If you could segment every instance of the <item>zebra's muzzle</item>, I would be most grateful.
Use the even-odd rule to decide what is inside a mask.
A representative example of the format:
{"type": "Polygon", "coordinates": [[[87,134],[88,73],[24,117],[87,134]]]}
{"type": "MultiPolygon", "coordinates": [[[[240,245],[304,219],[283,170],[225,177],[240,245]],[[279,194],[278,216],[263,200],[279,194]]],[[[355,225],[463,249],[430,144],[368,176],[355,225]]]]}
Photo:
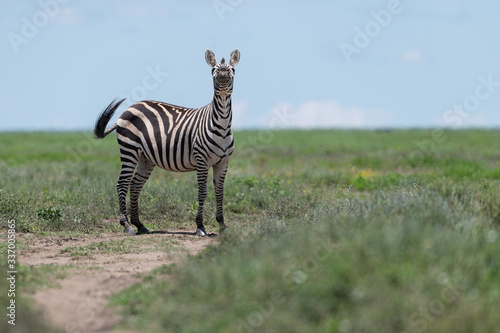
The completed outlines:
{"type": "Polygon", "coordinates": [[[224,84],[225,85],[229,83],[230,79],[229,77],[218,77],[217,80],[220,84],[224,84]]]}

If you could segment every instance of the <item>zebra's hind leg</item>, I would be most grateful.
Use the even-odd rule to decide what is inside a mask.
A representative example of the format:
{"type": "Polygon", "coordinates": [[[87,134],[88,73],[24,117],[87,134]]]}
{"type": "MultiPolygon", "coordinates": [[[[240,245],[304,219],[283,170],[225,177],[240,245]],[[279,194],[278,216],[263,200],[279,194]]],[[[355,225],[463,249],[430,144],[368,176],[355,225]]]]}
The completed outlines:
{"type": "Polygon", "coordinates": [[[154,169],[155,165],[143,157],[140,157],[138,166],[136,171],[132,179],[130,186],[130,203],[131,219],[131,223],[136,226],[138,230],[138,234],[146,234],[150,231],[141,223],[139,218],[138,203],[138,199],[143,186],[148,179],[154,169]]]}
{"type": "Polygon", "coordinates": [[[128,192],[131,179],[133,175],[136,166],[138,162],[137,160],[137,156],[132,156],[128,154],[130,153],[125,154],[121,151],[121,170],[118,182],[117,183],[117,188],[119,204],[120,216],[120,223],[124,228],[124,232],[131,235],[135,235],[135,232],[132,226],[129,222],[127,217],[126,196],[128,192]]]}

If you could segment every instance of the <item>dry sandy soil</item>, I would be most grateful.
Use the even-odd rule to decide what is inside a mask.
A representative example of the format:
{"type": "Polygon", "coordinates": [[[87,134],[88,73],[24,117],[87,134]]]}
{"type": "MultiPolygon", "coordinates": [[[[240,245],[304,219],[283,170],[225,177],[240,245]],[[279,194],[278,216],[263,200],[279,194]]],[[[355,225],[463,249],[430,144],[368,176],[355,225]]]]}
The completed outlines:
{"type": "Polygon", "coordinates": [[[199,237],[187,231],[175,231],[137,236],[126,236],[119,234],[88,235],[79,237],[19,235],[19,239],[28,246],[19,252],[19,262],[25,265],[53,264],[69,266],[68,273],[64,279],[58,281],[59,287],[40,290],[31,296],[49,324],[65,332],[118,332],[114,328],[119,322],[119,317],[115,314],[116,309],[108,307],[108,296],[137,282],[149,271],[162,265],[180,261],[188,255],[195,254],[211,243],[215,242],[215,237],[199,237]],[[135,247],[126,251],[103,251],[95,250],[92,244],[99,244],[105,248],[107,244],[111,245],[117,243],[135,247]],[[89,244],[92,248],[91,252],[75,256],[77,249],[88,248],[89,244]]]}

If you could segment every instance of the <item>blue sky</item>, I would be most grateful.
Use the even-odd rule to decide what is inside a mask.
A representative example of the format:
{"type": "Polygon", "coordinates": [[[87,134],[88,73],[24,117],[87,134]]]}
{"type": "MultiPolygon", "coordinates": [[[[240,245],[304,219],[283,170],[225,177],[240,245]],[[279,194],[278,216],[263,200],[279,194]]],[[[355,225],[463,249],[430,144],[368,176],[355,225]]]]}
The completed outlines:
{"type": "Polygon", "coordinates": [[[209,103],[214,95],[209,68],[204,59],[205,49],[211,49],[219,59],[228,56],[233,49],[239,48],[242,57],[236,68],[233,102],[234,128],[333,127],[362,128],[385,127],[445,127],[458,128],[472,126],[498,127],[500,123],[500,44],[498,39],[500,2],[492,0],[362,0],[302,1],[216,0],[212,1],[50,0],[28,1],[5,0],[0,3],[0,86],[0,130],[57,130],[91,129],[98,113],[116,97],[127,96],[126,107],[141,99],[153,99],[189,107],[198,107],[209,103]]]}

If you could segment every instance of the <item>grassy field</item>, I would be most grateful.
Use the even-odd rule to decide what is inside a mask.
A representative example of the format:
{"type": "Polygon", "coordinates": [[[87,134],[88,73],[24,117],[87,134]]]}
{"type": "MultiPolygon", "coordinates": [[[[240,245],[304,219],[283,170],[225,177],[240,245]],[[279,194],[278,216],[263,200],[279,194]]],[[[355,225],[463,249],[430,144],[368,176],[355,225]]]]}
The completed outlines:
{"type": "MultiPolygon", "coordinates": [[[[500,301],[500,132],[492,130],[466,130],[456,131],[435,129],[371,131],[344,130],[300,131],[240,131],[235,134],[236,150],[231,160],[225,188],[225,210],[228,229],[214,246],[178,265],[165,266],[153,272],[140,283],[113,296],[110,304],[119,306],[123,319],[123,327],[152,332],[177,331],[192,332],[495,332],[500,326],[500,319],[497,314],[500,301]]],[[[88,133],[0,133],[0,209],[2,221],[16,219],[18,231],[39,234],[84,234],[108,231],[121,232],[115,186],[119,171],[118,145],[112,137],[98,142],[88,133]]],[[[197,187],[195,174],[170,173],[156,169],[144,188],[140,200],[141,220],[150,230],[195,229],[197,187]]],[[[210,181],[206,208],[207,230],[216,233],[215,202],[210,181]]],[[[74,252],[75,256],[92,254],[95,248],[87,247],[74,252]]],[[[25,271],[26,279],[35,272],[25,271]]]]}

